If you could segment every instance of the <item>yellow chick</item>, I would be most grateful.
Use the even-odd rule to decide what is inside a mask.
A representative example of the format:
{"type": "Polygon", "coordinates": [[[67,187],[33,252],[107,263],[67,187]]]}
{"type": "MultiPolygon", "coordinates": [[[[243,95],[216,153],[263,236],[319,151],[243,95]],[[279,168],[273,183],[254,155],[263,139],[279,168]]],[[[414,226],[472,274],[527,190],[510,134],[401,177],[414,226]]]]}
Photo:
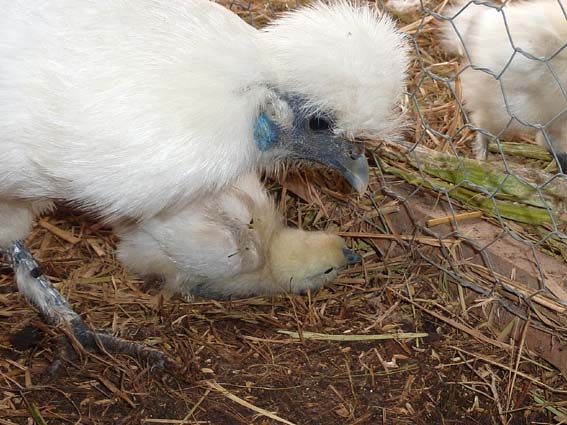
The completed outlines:
{"type": "Polygon", "coordinates": [[[143,276],[158,275],[164,279],[166,289],[183,295],[217,299],[237,298],[280,293],[299,293],[318,288],[334,280],[342,268],[361,261],[361,256],[348,249],[343,239],[336,235],[324,232],[309,232],[286,227],[258,177],[254,174],[247,174],[232,187],[185,210],[173,212],[163,212],[151,219],[139,223],[123,222],[114,228],[121,239],[118,249],[118,256],[129,269],[143,276]]]}

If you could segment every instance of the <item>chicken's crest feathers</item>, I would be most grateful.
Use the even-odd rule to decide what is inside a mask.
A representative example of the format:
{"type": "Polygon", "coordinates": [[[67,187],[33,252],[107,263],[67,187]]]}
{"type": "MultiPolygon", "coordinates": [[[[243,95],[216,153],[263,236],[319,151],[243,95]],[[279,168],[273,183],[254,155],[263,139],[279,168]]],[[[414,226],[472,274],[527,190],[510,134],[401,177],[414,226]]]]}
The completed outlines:
{"type": "Polygon", "coordinates": [[[405,80],[408,64],[408,47],[406,37],[396,29],[393,20],[387,15],[379,16],[375,9],[345,1],[336,1],[329,4],[320,2],[288,13],[271,23],[262,33],[260,37],[267,45],[269,68],[278,87],[285,92],[296,92],[307,100],[306,108],[333,113],[338,131],[351,135],[370,134],[386,138],[396,137],[402,122],[397,105],[405,89],[405,80]]]}

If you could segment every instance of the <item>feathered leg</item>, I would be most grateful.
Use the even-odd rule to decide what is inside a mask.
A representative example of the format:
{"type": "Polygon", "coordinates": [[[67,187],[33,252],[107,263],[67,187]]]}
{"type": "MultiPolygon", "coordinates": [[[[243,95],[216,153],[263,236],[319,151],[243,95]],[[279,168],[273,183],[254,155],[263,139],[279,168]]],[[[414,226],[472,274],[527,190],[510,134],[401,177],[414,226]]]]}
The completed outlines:
{"type": "MultiPolygon", "coordinates": [[[[7,251],[7,255],[15,273],[16,282],[19,290],[30,304],[36,308],[44,321],[51,326],[65,326],[69,332],[67,335],[72,345],[78,341],[84,348],[92,350],[98,347],[104,351],[111,353],[120,353],[150,361],[156,367],[162,368],[169,367],[175,367],[175,361],[160,351],[135,342],[125,340],[100,331],[93,331],[87,326],[79,315],[74,311],[66,300],[53,286],[47,277],[43,275],[40,266],[21,240],[11,245],[7,251]]],[[[63,357],[69,345],[66,341],[62,348],[63,357]]]]}

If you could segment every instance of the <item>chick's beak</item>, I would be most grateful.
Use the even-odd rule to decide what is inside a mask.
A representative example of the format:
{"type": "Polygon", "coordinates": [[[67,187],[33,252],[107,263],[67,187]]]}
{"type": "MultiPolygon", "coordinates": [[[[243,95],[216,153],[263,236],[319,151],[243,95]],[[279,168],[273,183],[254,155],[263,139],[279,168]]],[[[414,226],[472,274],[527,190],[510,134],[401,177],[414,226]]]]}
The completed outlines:
{"type": "Polygon", "coordinates": [[[351,250],[345,247],[344,249],[343,247],[343,255],[345,256],[348,265],[351,265],[359,263],[362,261],[362,257],[358,254],[351,250]]]}
{"type": "Polygon", "coordinates": [[[312,133],[307,135],[293,144],[292,150],[296,157],[313,161],[328,167],[335,169],[341,173],[354,189],[360,193],[364,193],[368,185],[369,175],[368,163],[364,154],[364,148],[360,145],[349,142],[342,138],[325,134],[312,133]]]}

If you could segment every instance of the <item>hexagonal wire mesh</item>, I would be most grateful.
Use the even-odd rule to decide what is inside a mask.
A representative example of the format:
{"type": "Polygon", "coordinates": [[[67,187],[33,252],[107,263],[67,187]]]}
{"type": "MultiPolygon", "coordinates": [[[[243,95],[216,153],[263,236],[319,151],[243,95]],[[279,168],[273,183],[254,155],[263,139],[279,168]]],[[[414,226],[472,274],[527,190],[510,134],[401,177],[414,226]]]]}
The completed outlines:
{"type": "MultiPolygon", "coordinates": [[[[441,245],[445,263],[427,259],[463,285],[488,296],[500,289],[517,296],[524,306],[501,299],[508,309],[524,318],[535,297],[542,294],[566,306],[567,300],[551,290],[541,259],[544,252],[553,253],[565,260],[565,215],[567,148],[562,130],[567,127],[567,15],[561,0],[511,3],[507,0],[500,4],[484,1],[462,1],[452,7],[446,7],[446,2],[421,2],[418,22],[408,26],[415,49],[414,89],[408,94],[417,124],[415,138],[407,150],[408,160],[416,169],[418,187],[435,191],[444,199],[454,219],[457,207],[464,205],[484,212],[500,230],[490,241],[482,241],[468,235],[457,219],[453,220],[454,231],[442,238],[454,237],[468,242],[482,258],[493,283],[491,287],[477,285],[447,246],[441,245]],[[513,285],[499,273],[490,248],[507,237],[524,245],[523,252],[537,267],[539,287],[532,291],[513,285]],[[468,158],[485,159],[487,149],[495,155],[487,162],[476,162],[468,158]],[[550,154],[529,144],[534,137],[550,154]],[[516,149],[531,160],[521,162],[515,157],[516,149]],[[506,138],[517,140],[516,144],[507,142],[506,138]],[[471,142],[472,153],[464,142],[471,142]]],[[[441,236],[422,226],[421,231],[437,237],[441,236]]],[[[402,199],[411,204],[410,196],[402,199]]]]}
{"type": "MultiPolygon", "coordinates": [[[[527,13],[516,13],[515,4],[507,0],[500,4],[479,0],[463,1],[451,8],[442,0],[378,0],[375,6],[396,16],[414,46],[408,93],[403,106],[412,122],[405,138],[396,146],[370,144],[369,152],[377,166],[375,170],[383,194],[404,204],[417,232],[436,238],[441,255],[408,241],[397,241],[440,270],[461,285],[485,296],[497,298],[506,309],[525,319],[536,298],[542,295],[562,306],[567,306],[567,300],[548,288],[548,278],[541,261],[542,255],[552,254],[564,262],[567,257],[566,219],[567,215],[567,180],[564,172],[567,165],[567,131],[562,136],[561,125],[567,127],[567,12],[560,0],[536,0],[538,8],[545,3],[557,5],[556,11],[530,9],[527,13]],[[493,259],[492,246],[507,238],[522,244],[525,257],[529,256],[538,271],[539,288],[527,290],[501,274],[493,259]],[[412,214],[414,203],[420,202],[422,192],[433,193],[445,204],[451,218],[452,230],[441,234],[412,214]],[[458,217],[463,208],[480,211],[500,230],[488,241],[471,236],[458,217]],[[483,261],[474,278],[465,254],[460,252],[454,240],[466,242],[483,261]],[[558,36],[546,23],[551,17],[564,19],[555,25],[564,25],[558,36]],[[486,149],[493,154],[489,161],[476,161],[486,149]],[[400,192],[400,181],[410,185],[413,190],[400,192]],[[534,145],[534,136],[549,152],[534,145]],[[530,27],[529,17],[538,17],[530,27]],[[504,39],[507,46],[503,52],[500,48],[504,39]],[[397,10],[395,3],[407,7],[397,10]],[[509,296],[497,297],[503,291],[509,296]]],[[[267,1],[219,1],[258,28],[284,11],[299,6],[301,2],[267,1]]],[[[377,218],[365,222],[384,233],[394,233],[373,196],[369,197],[377,212],[377,218]]]]}

